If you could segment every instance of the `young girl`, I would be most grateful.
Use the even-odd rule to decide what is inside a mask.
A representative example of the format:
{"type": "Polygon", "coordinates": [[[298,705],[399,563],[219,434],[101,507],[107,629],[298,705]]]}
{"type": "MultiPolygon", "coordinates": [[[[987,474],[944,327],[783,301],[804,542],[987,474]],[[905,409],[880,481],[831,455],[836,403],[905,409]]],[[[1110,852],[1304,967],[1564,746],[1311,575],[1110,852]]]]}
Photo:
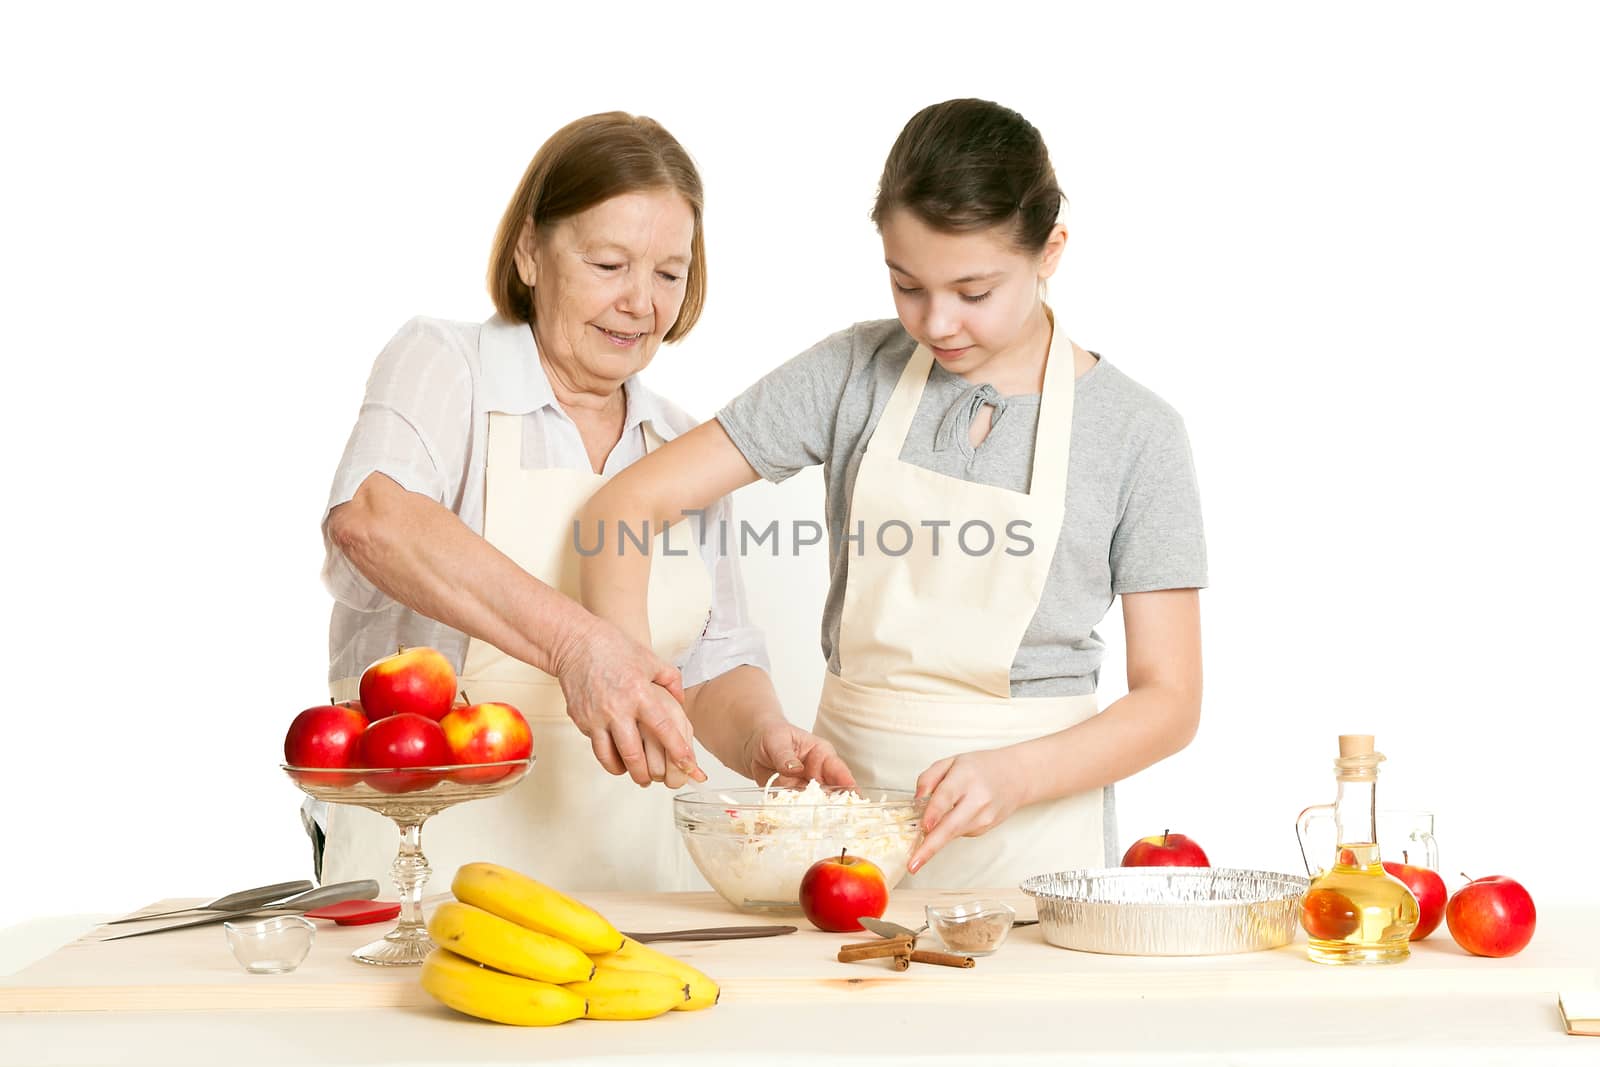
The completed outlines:
{"type": "MultiPolygon", "coordinates": [[[[1043,293],[1068,239],[1059,219],[1064,199],[1039,132],[1014,111],[980,100],[951,100],[913,116],[888,155],[874,209],[898,317],[845,328],[767,375],[706,423],[627,469],[589,501],[583,521],[659,526],[761,477],[778,482],[810,464],[824,464],[831,573],[822,632],[827,671],[815,727],[864,785],[915,787],[927,799],[924,841],[909,859],[910,884],[949,887],[1010,885],[1031,874],[1117,862],[1111,784],[1183,748],[1195,735],[1202,695],[1198,590],[1207,580],[1196,480],[1183,423],[1165,402],[1059,332],[1043,293]],[[1103,646],[1094,629],[1118,594],[1123,598],[1129,694],[1100,711],[1094,694],[1103,646]]],[[[647,554],[603,552],[582,560],[583,600],[590,609],[646,640],[647,554]]]]}

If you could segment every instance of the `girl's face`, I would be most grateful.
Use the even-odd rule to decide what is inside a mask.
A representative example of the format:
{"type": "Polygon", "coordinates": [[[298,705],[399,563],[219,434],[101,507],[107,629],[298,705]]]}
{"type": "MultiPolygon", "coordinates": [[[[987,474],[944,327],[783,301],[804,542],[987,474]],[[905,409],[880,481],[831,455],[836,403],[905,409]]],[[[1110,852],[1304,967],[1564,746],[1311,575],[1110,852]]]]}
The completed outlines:
{"type": "Polygon", "coordinates": [[[1036,339],[1042,318],[1040,283],[1055,273],[1066,238],[1065,227],[1057,226],[1039,255],[1018,250],[1008,230],[998,227],[958,234],[937,231],[906,210],[889,213],[879,227],[899,318],[909,335],[929,349],[937,361],[950,372],[969,378],[987,366],[991,373],[1028,357],[1025,349],[1036,339]]]}

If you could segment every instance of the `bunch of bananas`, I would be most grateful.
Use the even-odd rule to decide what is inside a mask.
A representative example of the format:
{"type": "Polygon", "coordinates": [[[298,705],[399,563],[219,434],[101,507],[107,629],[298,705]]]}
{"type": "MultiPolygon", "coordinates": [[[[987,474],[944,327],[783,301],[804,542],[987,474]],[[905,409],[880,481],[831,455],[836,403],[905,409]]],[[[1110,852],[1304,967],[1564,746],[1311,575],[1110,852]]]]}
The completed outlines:
{"type": "Polygon", "coordinates": [[[427,925],[437,946],[422,965],[421,984],[429,994],[451,1008],[471,1016],[516,1025],[552,1025],[578,1018],[625,1020],[650,1018],[672,1010],[698,1010],[715,1004],[721,993],[716,983],[695,968],[625,937],[599,913],[535,880],[498,865],[479,862],[461,866],[451,886],[456,899],[437,906],[427,925]]]}

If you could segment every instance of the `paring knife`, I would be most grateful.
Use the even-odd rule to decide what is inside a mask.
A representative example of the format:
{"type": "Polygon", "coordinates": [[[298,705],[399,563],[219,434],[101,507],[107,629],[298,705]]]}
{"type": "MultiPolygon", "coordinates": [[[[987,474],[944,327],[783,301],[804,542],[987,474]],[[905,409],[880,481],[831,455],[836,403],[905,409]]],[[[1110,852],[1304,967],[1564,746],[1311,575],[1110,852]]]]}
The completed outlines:
{"type": "Polygon", "coordinates": [[[98,939],[104,942],[217,923],[257,915],[296,913],[351,899],[372,900],[379,892],[378,882],[369,879],[330,884],[260,907],[251,907],[206,915],[199,918],[183,920],[150,929],[145,929],[98,939]]]}
{"type": "Polygon", "coordinates": [[[929,928],[925,922],[919,929],[913,930],[889,921],[861,915],[857,920],[863,928],[884,938],[892,938],[904,936],[909,937],[914,941],[929,928]]]}
{"type": "MultiPolygon", "coordinates": [[[[914,941],[929,928],[925,922],[922,927],[915,931],[890,921],[863,916],[858,918],[858,922],[867,930],[885,938],[908,936],[914,941]]],[[[1013,928],[1039,924],[1039,919],[1015,920],[1012,924],[1013,928]]]]}
{"type": "Polygon", "coordinates": [[[762,926],[723,927],[640,933],[623,931],[624,936],[640,943],[660,941],[706,941],[762,938],[796,933],[797,927],[791,925],[770,925],[762,926]]]}
{"type": "Polygon", "coordinates": [[[248,907],[262,906],[311,889],[313,884],[308,880],[297,880],[243,890],[219,898],[207,904],[164,912],[137,915],[109,921],[106,925],[113,925],[215,911],[234,911],[248,907]]]}

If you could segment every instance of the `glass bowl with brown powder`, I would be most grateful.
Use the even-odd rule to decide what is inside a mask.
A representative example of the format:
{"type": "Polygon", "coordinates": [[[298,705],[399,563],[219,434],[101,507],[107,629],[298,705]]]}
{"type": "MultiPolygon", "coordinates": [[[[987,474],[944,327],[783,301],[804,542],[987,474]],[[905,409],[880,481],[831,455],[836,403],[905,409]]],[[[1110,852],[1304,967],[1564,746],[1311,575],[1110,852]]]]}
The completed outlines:
{"type": "Polygon", "coordinates": [[[1016,910],[1004,902],[993,900],[975,900],[942,906],[927,905],[926,914],[929,926],[951,952],[972,956],[986,956],[998,950],[1009,935],[1015,918],[1016,910]]]}

